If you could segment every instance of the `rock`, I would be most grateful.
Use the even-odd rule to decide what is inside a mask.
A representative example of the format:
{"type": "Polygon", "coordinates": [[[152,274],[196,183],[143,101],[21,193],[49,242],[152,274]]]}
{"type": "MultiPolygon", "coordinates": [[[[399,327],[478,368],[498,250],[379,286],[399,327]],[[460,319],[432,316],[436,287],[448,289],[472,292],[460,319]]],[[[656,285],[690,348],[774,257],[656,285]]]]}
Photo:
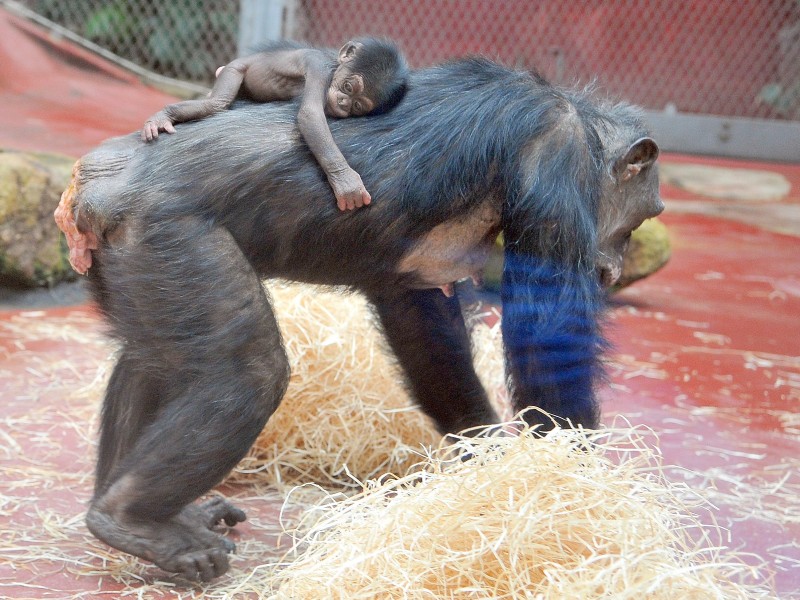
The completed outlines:
{"type": "Polygon", "coordinates": [[[53,213],[63,190],[68,184],[75,159],[61,155],[41,153],[26,153],[0,150],[0,285],[14,287],[28,287],[51,286],[58,282],[77,278],[67,260],[66,242],[55,224],[53,213]]]}
{"type": "Polygon", "coordinates": [[[671,248],[666,226],[656,217],[643,222],[641,226],[632,232],[630,243],[623,262],[623,273],[614,288],[619,289],[624,287],[655,272],[667,263],[671,255],[671,248]]]}

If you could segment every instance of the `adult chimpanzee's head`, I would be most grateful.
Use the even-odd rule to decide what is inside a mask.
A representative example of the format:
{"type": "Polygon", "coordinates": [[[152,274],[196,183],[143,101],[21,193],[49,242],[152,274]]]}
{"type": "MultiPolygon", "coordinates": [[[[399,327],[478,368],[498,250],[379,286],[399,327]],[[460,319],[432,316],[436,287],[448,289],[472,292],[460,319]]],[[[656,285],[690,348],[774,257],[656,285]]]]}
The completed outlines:
{"type": "Polygon", "coordinates": [[[341,49],[338,56],[338,66],[334,73],[329,87],[326,105],[326,114],[340,118],[385,112],[394,107],[402,98],[406,91],[408,79],[408,67],[403,56],[397,47],[389,41],[372,38],[358,38],[347,42],[341,49]]]}
{"type": "Polygon", "coordinates": [[[665,209],[658,192],[658,175],[655,163],[660,151],[655,141],[648,137],[642,137],[629,145],[625,144],[611,154],[612,158],[609,167],[609,177],[604,179],[601,206],[598,217],[598,256],[596,262],[602,285],[606,287],[613,285],[621,276],[624,256],[633,230],[640,226],[644,220],[658,215],[665,209]]]}

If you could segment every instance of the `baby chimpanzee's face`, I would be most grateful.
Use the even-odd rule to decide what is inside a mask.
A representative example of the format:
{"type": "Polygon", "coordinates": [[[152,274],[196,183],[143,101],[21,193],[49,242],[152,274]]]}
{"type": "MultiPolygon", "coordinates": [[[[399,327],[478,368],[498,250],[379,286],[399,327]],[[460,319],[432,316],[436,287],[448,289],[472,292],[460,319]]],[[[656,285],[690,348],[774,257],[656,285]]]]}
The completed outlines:
{"type": "Polygon", "coordinates": [[[367,114],[373,110],[375,106],[373,100],[366,95],[363,76],[359,73],[354,73],[350,65],[346,62],[339,65],[335,71],[327,93],[325,113],[331,116],[342,118],[353,116],[361,116],[367,114]]]}

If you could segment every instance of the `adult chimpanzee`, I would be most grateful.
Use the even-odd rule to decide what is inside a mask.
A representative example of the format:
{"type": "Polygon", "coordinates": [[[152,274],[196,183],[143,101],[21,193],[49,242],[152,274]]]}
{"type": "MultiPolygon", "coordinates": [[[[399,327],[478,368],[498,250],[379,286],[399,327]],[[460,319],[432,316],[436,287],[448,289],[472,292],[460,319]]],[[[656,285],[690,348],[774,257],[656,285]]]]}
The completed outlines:
{"type": "Polygon", "coordinates": [[[556,89],[537,76],[507,69],[482,59],[468,59],[413,73],[407,97],[389,114],[329,123],[338,145],[377,199],[368,209],[339,213],[323,173],[295,127],[296,105],[245,105],[184,126],[188,133],[142,144],[137,135],[112,140],[80,160],[68,199],[76,199],[79,227],[91,229],[93,209],[115,213],[114,225],[95,232],[102,240],[89,275],[94,294],[122,348],[104,399],[95,495],[86,519],[92,532],[112,546],[154,562],[163,569],[206,580],[225,572],[231,544],[210,529],[218,521],[234,524],[245,516],[226,502],[191,504],[235,467],[280,402],[290,375],[279,331],[261,280],[270,277],[349,287],[367,295],[418,404],[444,433],[498,421],[474,372],[469,341],[457,298],[448,296],[451,283],[479,271],[498,232],[505,233],[505,264],[502,285],[503,333],[514,408],[536,405],[575,424],[591,427],[599,423],[593,384],[599,372],[601,287],[617,278],[629,235],[644,219],[661,213],[654,162],[659,151],[630,107],[595,103],[584,93],[556,89]]]}

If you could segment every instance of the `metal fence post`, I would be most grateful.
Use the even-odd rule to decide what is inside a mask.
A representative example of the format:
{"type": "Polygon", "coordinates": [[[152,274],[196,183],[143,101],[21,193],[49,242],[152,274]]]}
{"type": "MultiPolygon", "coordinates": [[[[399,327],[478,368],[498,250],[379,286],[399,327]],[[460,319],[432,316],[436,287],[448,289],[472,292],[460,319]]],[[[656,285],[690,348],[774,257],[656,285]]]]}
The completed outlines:
{"type": "Polygon", "coordinates": [[[251,51],[254,46],[267,41],[292,37],[296,0],[240,0],[240,13],[238,45],[238,55],[244,55],[251,51]]]}

